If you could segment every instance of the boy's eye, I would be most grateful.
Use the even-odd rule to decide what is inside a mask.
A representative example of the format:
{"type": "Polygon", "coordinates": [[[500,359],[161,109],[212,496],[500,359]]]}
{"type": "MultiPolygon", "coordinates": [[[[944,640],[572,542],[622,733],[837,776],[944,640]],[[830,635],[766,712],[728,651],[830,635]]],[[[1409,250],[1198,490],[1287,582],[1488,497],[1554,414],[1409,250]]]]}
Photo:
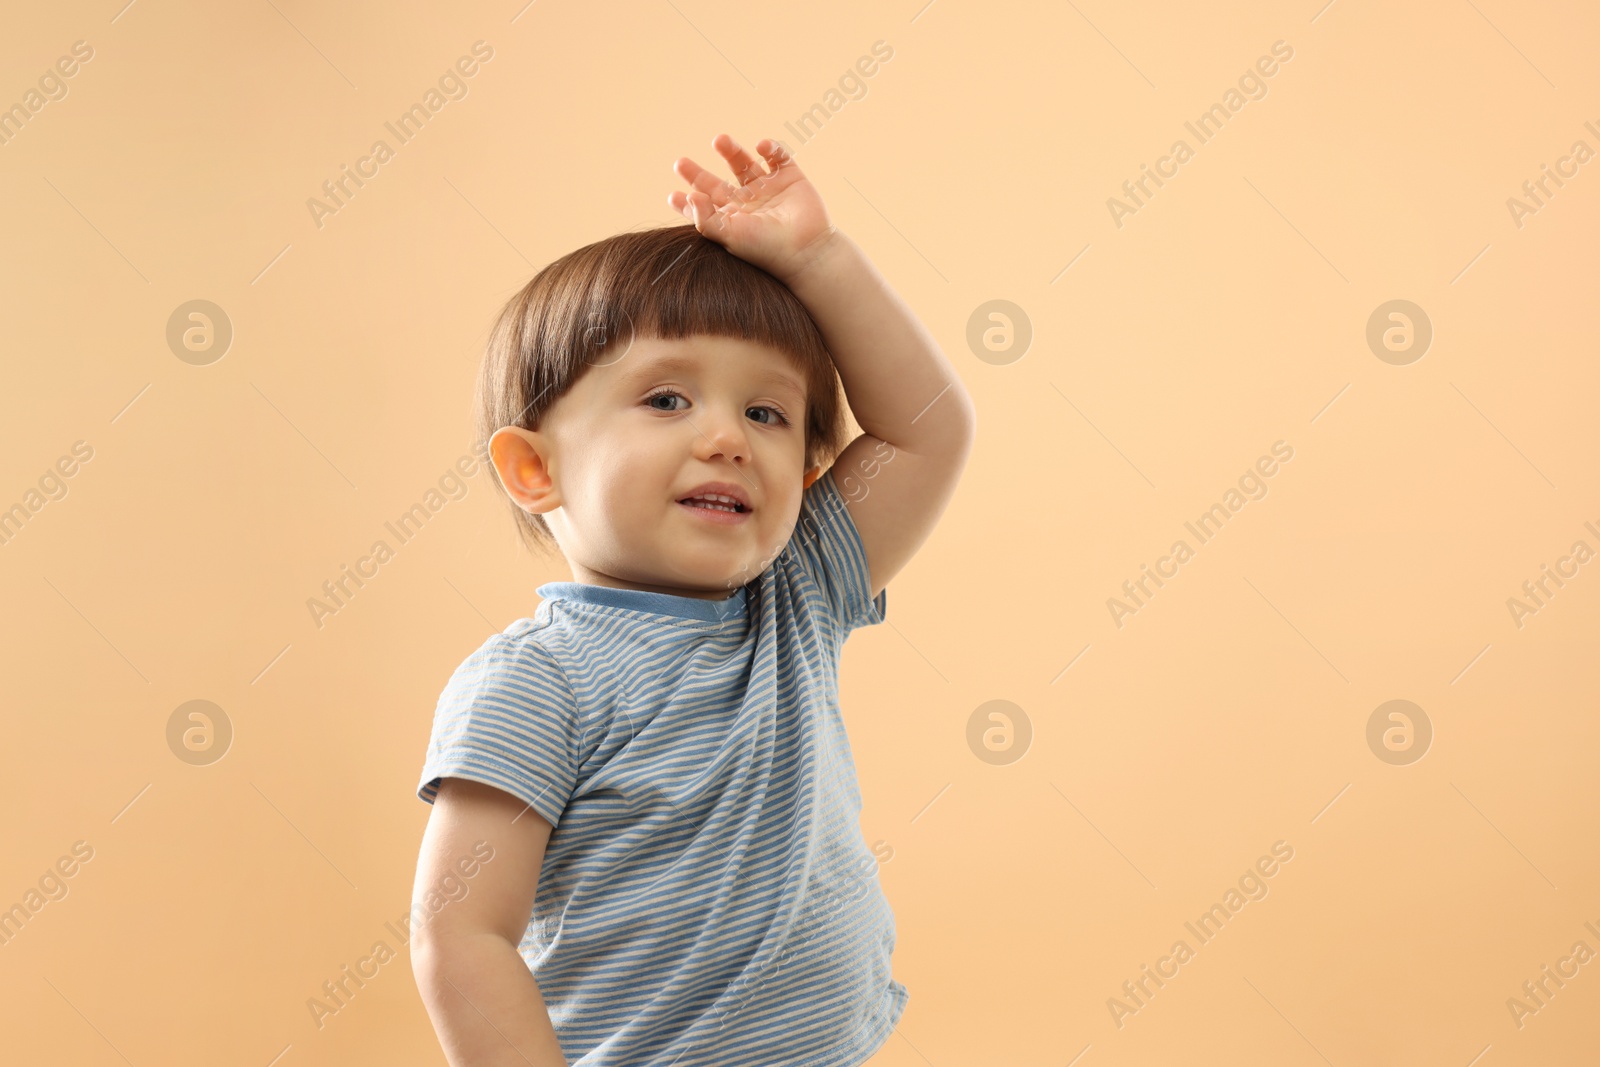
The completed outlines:
{"type": "Polygon", "coordinates": [[[645,401],[657,410],[669,411],[675,409],[671,407],[662,407],[656,404],[656,400],[675,398],[684,399],[681,394],[671,391],[661,391],[663,392],[653,393],[645,401]]]}
{"type": "MultiPolygon", "coordinates": [[[[765,412],[770,417],[755,420],[764,425],[791,425],[791,420],[780,410],[769,405],[752,406],[746,410],[747,415],[751,412],[765,412]]],[[[649,394],[644,402],[655,410],[662,411],[674,411],[679,409],[671,405],[664,406],[657,404],[657,400],[688,400],[681,393],[669,389],[649,394]]]]}
{"type": "Polygon", "coordinates": [[[748,409],[746,411],[765,412],[769,413],[772,417],[764,421],[764,425],[789,425],[790,421],[783,413],[776,408],[768,406],[759,406],[748,409]]]}

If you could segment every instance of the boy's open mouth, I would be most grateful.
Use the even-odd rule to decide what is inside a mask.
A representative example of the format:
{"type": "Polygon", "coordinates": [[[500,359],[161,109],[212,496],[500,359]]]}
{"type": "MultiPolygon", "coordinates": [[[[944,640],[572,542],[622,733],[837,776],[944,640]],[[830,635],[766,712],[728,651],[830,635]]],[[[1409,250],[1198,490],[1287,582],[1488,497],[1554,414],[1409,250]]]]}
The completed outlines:
{"type": "Polygon", "coordinates": [[[713,494],[707,495],[683,498],[677,502],[692,507],[724,511],[736,513],[743,513],[750,510],[741,503],[727,496],[713,494]]]}

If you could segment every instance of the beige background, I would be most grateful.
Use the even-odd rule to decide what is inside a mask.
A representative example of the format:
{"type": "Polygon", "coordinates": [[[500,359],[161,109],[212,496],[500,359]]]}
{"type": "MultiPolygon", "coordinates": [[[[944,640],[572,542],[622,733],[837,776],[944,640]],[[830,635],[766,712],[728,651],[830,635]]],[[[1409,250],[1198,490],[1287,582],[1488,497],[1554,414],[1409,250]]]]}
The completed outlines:
{"type": "Polygon", "coordinates": [[[541,264],[610,232],[681,221],[665,205],[679,154],[714,165],[713,135],[789,140],[835,216],[928,323],[978,402],[981,437],[953,506],[920,556],[890,584],[888,621],[849,642],[841,690],[865,798],[864,835],[893,849],[880,874],[898,920],[895,970],[912,999],[874,1065],[1580,1064],[1600,1043],[1600,962],[1590,962],[1519,1028],[1506,1002],[1581,942],[1600,952],[1596,698],[1600,563],[1590,562],[1519,629],[1505,602],[1580,539],[1600,551],[1595,297],[1600,162],[1589,162],[1519,228],[1506,202],[1600,125],[1599,18],[1583,3],[1120,5],[749,5],[683,0],[609,8],[552,2],[333,6],[286,0],[225,4],[110,3],[12,6],[0,37],[0,106],[18,102],[77,40],[95,53],[0,151],[5,387],[0,393],[0,508],[18,503],[78,440],[94,454],[0,551],[6,818],[0,908],[19,902],[78,840],[94,854],[0,952],[7,1059],[87,1064],[442,1064],[403,952],[319,1029],[306,1005],[406,912],[426,807],[413,795],[439,689],[468,651],[537,605],[534,586],[567,573],[525,555],[482,473],[319,629],[305,604],[471,449],[470,386],[490,316],[541,264]],[[1295,457],[1121,629],[1105,605],[1279,439],[1295,457]],[[481,39],[494,57],[320,229],[305,205],[481,39]],[[1393,766],[1367,746],[1367,719],[1388,699],[1415,701],[1435,731],[1423,759],[1393,766]],[[1368,316],[1396,298],[1424,308],[1435,335],[1422,359],[1392,366],[1366,345],[1368,316]],[[218,704],[235,732],[224,759],[194,767],[168,749],[168,719],[195,698],[218,704]],[[197,367],[167,346],[168,317],[195,298],[219,304],[235,330],[223,359],[197,367]],[[1014,701],[1033,729],[1024,758],[993,766],[967,746],[968,719],[987,700],[1014,701]],[[1034,337],[1021,359],[991,364],[967,346],[968,317],[994,298],[1022,307],[1034,337]],[[1184,930],[1279,840],[1295,853],[1209,945],[1184,930]],[[1184,130],[1280,39],[1295,53],[1209,144],[1184,130]],[[895,53],[806,145],[785,130],[880,39],[895,53]],[[1182,136],[1196,155],[1119,229],[1105,202],[1182,136]],[[1183,937],[1196,954],[1120,1029],[1106,1002],[1183,937]]]}

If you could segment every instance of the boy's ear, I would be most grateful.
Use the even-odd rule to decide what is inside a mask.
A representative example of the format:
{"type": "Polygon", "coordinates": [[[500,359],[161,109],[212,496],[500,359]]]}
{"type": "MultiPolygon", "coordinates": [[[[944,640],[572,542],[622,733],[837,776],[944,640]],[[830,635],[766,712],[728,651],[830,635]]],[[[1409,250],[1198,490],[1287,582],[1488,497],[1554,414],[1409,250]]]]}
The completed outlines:
{"type": "Polygon", "coordinates": [[[805,475],[803,479],[803,490],[808,489],[823,472],[821,465],[810,469],[805,475]]]}
{"type": "Polygon", "coordinates": [[[516,427],[503,427],[490,438],[489,447],[493,464],[502,485],[516,504],[530,514],[543,514],[561,506],[560,494],[547,458],[548,446],[539,434],[516,427]]]}

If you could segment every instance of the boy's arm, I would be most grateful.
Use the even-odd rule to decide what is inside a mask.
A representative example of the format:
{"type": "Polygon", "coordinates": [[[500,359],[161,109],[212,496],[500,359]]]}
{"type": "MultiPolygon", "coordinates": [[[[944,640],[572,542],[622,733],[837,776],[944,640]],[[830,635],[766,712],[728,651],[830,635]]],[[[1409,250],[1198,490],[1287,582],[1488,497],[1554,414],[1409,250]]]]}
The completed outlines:
{"type": "Polygon", "coordinates": [[[413,913],[429,917],[413,930],[410,943],[414,977],[451,1067],[567,1067],[541,994],[518,948],[529,920],[551,825],[521,801],[502,790],[467,779],[443,778],[425,831],[413,892],[413,913]],[[434,914],[416,906],[441,891],[441,885],[467,884],[466,895],[448,901],[434,914]],[[490,860],[481,864],[473,877],[464,879],[458,862],[464,857],[482,856],[482,842],[493,848],[490,860]]]}
{"type": "Polygon", "coordinates": [[[924,543],[949,502],[973,444],[976,424],[975,406],[957,374],[929,332],[863,252],[846,234],[834,228],[807,249],[807,259],[792,273],[779,276],[806,306],[833,356],[852,414],[864,432],[839,455],[832,469],[863,543],[870,574],[870,596],[875,597],[924,543]]]}

